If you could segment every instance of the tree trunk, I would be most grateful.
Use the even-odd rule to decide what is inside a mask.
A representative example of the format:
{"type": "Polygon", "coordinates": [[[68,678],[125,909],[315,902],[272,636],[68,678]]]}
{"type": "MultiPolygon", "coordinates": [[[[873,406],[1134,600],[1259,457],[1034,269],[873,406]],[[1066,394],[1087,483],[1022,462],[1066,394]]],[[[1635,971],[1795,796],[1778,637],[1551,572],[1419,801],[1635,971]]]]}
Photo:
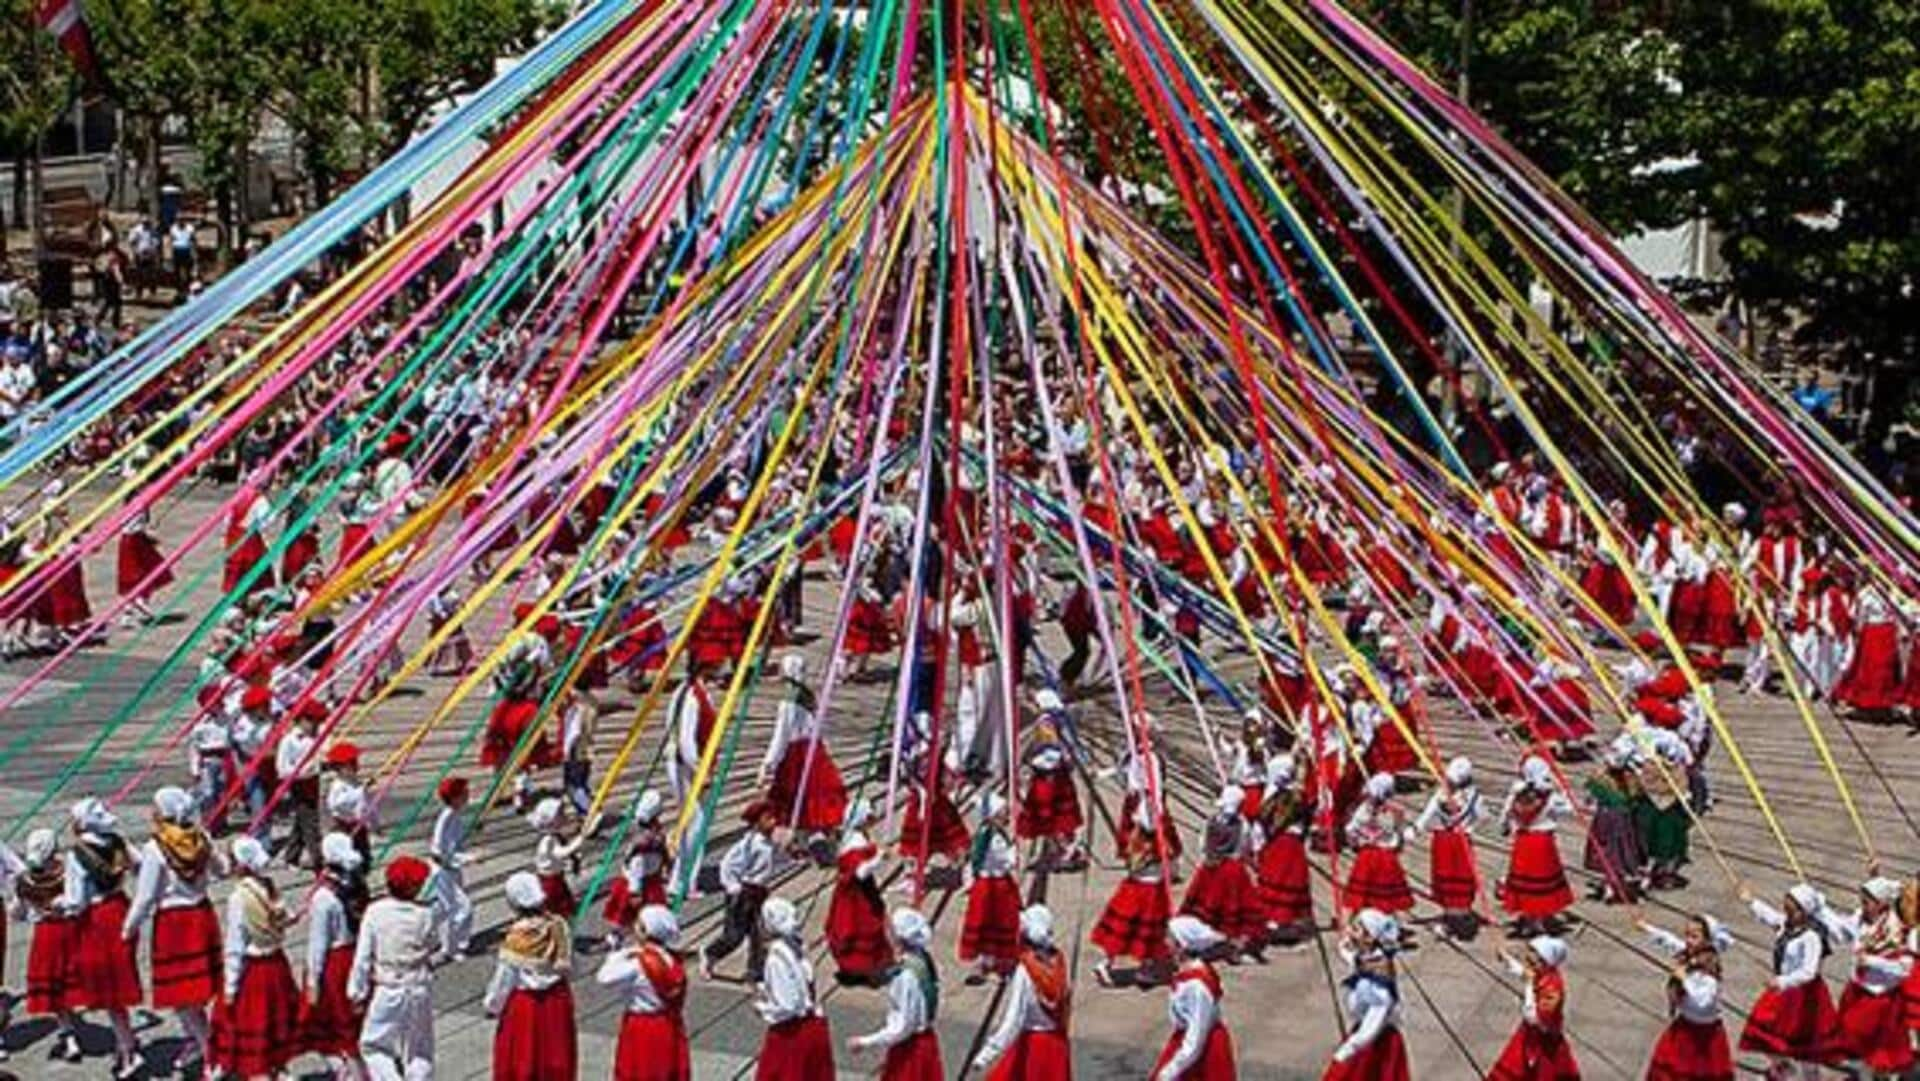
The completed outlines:
{"type": "Polygon", "coordinates": [[[16,154],[14,162],[11,218],[16,227],[26,228],[27,223],[27,167],[28,154],[24,145],[16,154]]]}
{"type": "Polygon", "coordinates": [[[145,194],[148,216],[157,227],[161,217],[161,192],[163,171],[161,156],[161,136],[162,118],[156,114],[143,118],[143,166],[146,175],[145,194]]]}

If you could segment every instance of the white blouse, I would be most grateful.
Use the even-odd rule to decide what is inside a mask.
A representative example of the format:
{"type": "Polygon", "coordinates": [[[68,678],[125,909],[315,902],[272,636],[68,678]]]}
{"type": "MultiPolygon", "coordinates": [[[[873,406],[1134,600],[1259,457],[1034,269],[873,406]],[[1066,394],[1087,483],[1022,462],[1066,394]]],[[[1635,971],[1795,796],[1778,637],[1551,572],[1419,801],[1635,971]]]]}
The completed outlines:
{"type": "Polygon", "coordinates": [[[1354,979],[1346,990],[1346,1001],[1349,1014],[1354,1020],[1354,1030],[1334,1053],[1334,1061],[1346,1061],[1369,1046],[1389,1028],[1397,1024],[1398,1006],[1397,998],[1376,979],[1354,979]]]}
{"type": "MultiPolygon", "coordinates": [[[[1720,1022],[1720,981],[1711,974],[1690,969],[1681,977],[1680,994],[1677,1004],[1677,1011],[1680,1018],[1690,1023],[1704,1025],[1720,1022]]],[[[1680,937],[1657,927],[1648,927],[1647,934],[1653,946],[1670,957],[1678,958],[1686,952],[1686,945],[1680,937]]]]}
{"type": "Polygon", "coordinates": [[[1057,1027],[1054,1017],[1042,1006],[1025,963],[1015,967],[999,1023],[983,1045],[975,1064],[983,1072],[1013,1045],[1021,1034],[1031,1031],[1054,1031],[1057,1027]]]}
{"type": "Polygon", "coordinates": [[[630,1013],[657,1014],[667,1011],[664,999],[648,977],[636,949],[626,948],[613,951],[605,957],[596,975],[596,981],[601,985],[624,991],[626,998],[625,1010],[630,1013]]]}
{"type": "MultiPolygon", "coordinates": [[[[1822,957],[1822,945],[1819,933],[1811,927],[1805,927],[1780,948],[1773,986],[1781,990],[1787,990],[1808,984],[1820,978],[1820,968],[1822,957]]],[[[1758,920],[1778,933],[1784,931],[1787,922],[1784,913],[1756,897],[1751,902],[1751,910],[1758,920]]]]}
{"type": "Polygon", "coordinates": [[[354,945],[354,936],[344,904],[331,886],[324,881],[313,890],[308,909],[308,933],[305,962],[308,989],[317,991],[322,982],[327,956],[337,947],[354,945]]]}
{"type": "Polygon", "coordinates": [[[886,1022],[881,1029],[871,1034],[853,1039],[855,1046],[862,1049],[887,1049],[931,1028],[928,1005],[919,979],[909,967],[903,965],[896,969],[886,988],[888,1007],[886,1022]]]}
{"type": "Polygon", "coordinates": [[[1199,979],[1186,979],[1175,982],[1168,1001],[1168,1015],[1173,1028],[1183,1034],[1179,1048],[1156,1077],[1163,1079],[1177,1079],[1199,1061],[1212,1030],[1220,1021],[1218,1003],[1204,981],[1199,979]]]}
{"type": "Polygon", "coordinates": [[[818,1012],[813,989],[813,973],[810,963],[801,951],[783,937],[769,940],[756,1007],[766,1024],[775,1025],[812,1016],[818,1012]]]}

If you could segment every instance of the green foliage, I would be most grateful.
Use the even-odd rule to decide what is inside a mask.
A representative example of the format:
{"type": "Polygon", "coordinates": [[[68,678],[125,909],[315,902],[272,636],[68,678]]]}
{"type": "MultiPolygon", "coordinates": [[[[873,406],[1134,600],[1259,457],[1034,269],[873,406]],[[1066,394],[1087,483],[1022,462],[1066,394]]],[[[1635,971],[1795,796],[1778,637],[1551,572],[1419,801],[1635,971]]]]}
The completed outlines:
{"type": "Polygon", "coordinates": [[[35,29],[32,17],[33,0],[0,0],[0,54],[9,58],[0,68],[0,146],[13,153],[29,147],[51,124],[72,93],[72,68],[52,37],[35,29]],[[31,59],[38,47],[38,71],[31,59]]]}

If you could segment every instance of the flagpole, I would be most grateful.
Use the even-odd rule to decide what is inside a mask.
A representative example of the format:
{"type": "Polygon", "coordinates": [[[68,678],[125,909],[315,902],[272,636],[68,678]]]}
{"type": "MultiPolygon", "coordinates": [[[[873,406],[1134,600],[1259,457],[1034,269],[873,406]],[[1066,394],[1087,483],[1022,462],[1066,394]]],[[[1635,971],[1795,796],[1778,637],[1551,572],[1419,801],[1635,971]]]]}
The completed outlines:
{"type": "MultiPolygon", "coordinates": [[[[40,124],[32,135],[29,165],[29,202],[32,210],[30,223],[36,284],[45,253],[44,163],[45,133],[46,124],[40,124]]],[[[39,22],[37,5],[31,3],[23,5],[28,27],[29,46],[27,94],[30,100],[38,96],[45,62],[42,53],[42,28],[39,22]]]]}

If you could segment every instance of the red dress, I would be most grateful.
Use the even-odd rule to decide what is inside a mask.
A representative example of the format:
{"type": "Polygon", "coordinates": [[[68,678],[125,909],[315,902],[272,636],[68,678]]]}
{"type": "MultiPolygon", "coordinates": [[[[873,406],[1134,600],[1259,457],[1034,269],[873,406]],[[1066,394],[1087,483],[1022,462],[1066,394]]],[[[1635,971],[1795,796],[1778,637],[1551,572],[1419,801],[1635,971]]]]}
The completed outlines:
{"type": "Polygon", "coordinates": [[[1675,1016],[1656,1042],[1646,1081],[1734,1081],[1735,1069],[1724,1024],[1718,1020],[1707,1023],[1697,1023],[1675,1016]]]}
{"type": "Polygon", "coordinates": [[[887,1049],[879,1074],[880,1081],[945,1081],[944,1067],[936,1032],[930,1029],[919,1031],[887,1049]]]}
{"type": "Polygon", "coordinates": [[[1580,588],[1615,625],[1624,628],[1632,624],[1637,605],[1628,576],[1619,566],[1596,558],[1581,575],[1580,588]]]}
{"type": "Polygon", "coordinates": [[[1020,889],[1010,874],[976,874],[969,888],[967,905],[957,954],[962,961],[985,960],[1004,963],[1011,963],[1019,954],[1018,930],[1022,903],[1020,889]]]}
{"type": "Polygon", "coordinates": [[[1479,893],[1479,877],[1471,839],[1463,828],[1451,827],[1434,830],[1430,836],[1430,877],[1433,900],[1445,911],[1460,912],[1472,909],[1479,893]]]}
{"type": "Polygon", "coordinates": [[[1015,813],[1016,836],[1024,839],[1072,836],[1084,825],[1084,817],[1070,767],[1063,766],[1055,769],[1034,769],[1030,775],[1025,795],[1015,813]]]}
{"type": "MultiPolygon", "coordinates": [[[[42,908],[34,923],[28,957],[26,1006],[29,1013],[37,1015],[53,1014],[76,1008],[77,1003],[71,979],[68,961],[75,948],[74,940],[81,927],[77,919],[50,915],[42,908]]],[[[58,898],[57,888],[52,897],[58,898]]]]}
{"type": "Polygon", "coordinates": [[[619,1033],[612,1076],[615,1081],[689,1081],[692,1077],[690,1050],[682,1013],[687,984],[683,963],[679,959],[649,943],[641,947],[640,958],[641,970],[665,1008],[659,1012],[628,1011],[624,1016],[619,1033]]]}
{"type": "Polygon", "coordinates": [[[894,632],[886,610],[880,601],[863,596],[854,600],[850,608],[845,638],[845,651],[856,657],[890,652],[896,645],[894,632]]]}
{"type": "Polygon", "coordinates": [[[924,786],[915,786],[915,793],[904,819],[899,842],[900,851],[909,859],[920,859],[924,842],[927,857],[941,856],[957,858],[966,852],[971,842],[971,836],[962,818],[944,788],[935,792],[932,802],[932,836],[923,842],[925,814],[921,811],[924,801],[924,786]]]}
{"type": "Polygon", "coordinates": [[[1068,1037],[1067,988],[1064,958],[1057,952],[1053,954],[1051,963],[1030,952],[1022,953],[1020,961],[1034,987],[1036,1004],[1052,1023],[1051,1030],[1024,1029],[986,1074],[986,1081],[1072,1081],[1072,1051],[1068,1037]]]}
{"type": "Polygon", "coordinates": [[[1864,623],[1859,627],[1849,665],[1831,694],[1834,701],[1865,711],[1891,710],[1899,705],[1902,697],[1898,633],[1897,627],[1891,622],[1864,623]]]}
{"type": "Polygon", "coordinates": [[[885,905],[877,884],[858,875],[856,870],[877,855],[876,847],[862,838],[860,842],[840,852],[836,862],[836,879],[824,925],[827,944],[841,973],[851,977],[875,978],[883,974],[894,960],[887,934],[885,905]]]}
{"type": "Polygon", "coordinates": [[[759,1054],[754,1081],[835,1081],[834,1051],[829,1024],[825,1018],[817,1014],[780,1023],[767,1028],[759,1054]]]}
{"type": "MultiPolygon", "coordinates": [[[[1809,982],[1784,990],[1769,984],[1754,1005],[1738,1042],[1741,1051],[1812,1063],[1825,1062],[1837,1042],[1838,1021],[1830,992],[1824,980],[1817,976],[1809,982]]],[[[1776,965],[1778,969],[1786,942],[1784,934],[1775,944],[1776,965]]]]}
{"type": "Polygon", "coordinates": [[[154,915],[151,948],[152,1006],[157,1009],[205,1007],[219,995],[223,976],[222,936],[218,918],[210,902],[204,900],[194,905],[158,909],[154,915]]]}
{"type": "MultiPolygon", "coordinates": [[[[1209,1030],[1200,1055],[1181,1076],[1181,1081],[1234,1081],[1237,1076],[1231,1037],[1222,1019],[1216,1016],[1215,1022],[1209,1030]]],[[[1217,973],[1206,962],[1195,962],[1185,966],[1174,978],[1174,990],[1191,981],[1202,983],[1217,1004],[1222,997],[1223,989],[1217,973]]],[[[1156,1076],[1177,1054],[1186,1038],[1185,1028],[1176,1028],[1169,1036],[1150,1076],[1156,1076]]]]}
{"type": "Polygon", "coordinates": [[[81,1009],[130,1009],[141,1004],[144,997],[136,953],[136,944],[123,939],[122,931],[129,904],[126,896],[115,886],[114,891],[96,899],[87,907],[73,933],[75,945],[68,964],[74,1007],[81,1009]]]}
{"type": "Polygon", "coordinates": [[[86,592],[83,562],[76,552],[52,581],[42,602],[46,624],[60,628],[69,628],[83,625],[93,618],[86,592]]]}
{"type": "Polygon", "coordinates": [[[1158,878],[1158,865],[1151,852],[1152,838],[1143,834],[1138,836],[1130,861],[1134,869],[1117,886],[1104,909],[1091,935],[1091,942],[1110,957],[1131,957],[1143,962],[1157,961],[1170,955],[1166,927],[1171,915],[1167,886],[1158,878]]]}
{"type": "Polygon", "coordinates": [[[1859,1060],[1875,1074],[1901,1076],[1914,1065],[1915,1056],[1907,1024],[1905,999],[1899,986],[1880,994],[1870,993],[1856,978],[1847,985],[1838,1004],[1838,1029],[1834,1061],[1859,1060]]]}
{"type": "Polygon", "coordinates": [[[143,599],[172,583],[175,578],[170,570],[163,567],[164,557],[155,538],[149,533],[142,531],[128,531],[119,536],[116,565],[116,584],[118,593],[122,598],[143,599]],[[147,581],[148,576],[158,571],[152,581],[147,581]]]}
{"type": "Polygon", "coordinates": [[[1508,913],[1525,919],[1543,919],[1551,917],[1572,906],[1574,899],[1557,846],[1555,833],[1552,829],[1536,830],[1529,827],[1545,813],[1548,798],[1528,788],[1513,803],[1514,840],[1507,874],[1500,887],[1501,905],[1508,913]]]}
{"type": "Polygon", "coordinates": [[[1235,856],[1204,861],[1190,880],[1179,909],[1180,913],[1198,918],[1230,939],[1250,939],[1262,934],[1267,919],[1255,882],[1244,861],[1235,856]]]}
{"type": "Polygon", "coordinates": [[[577,1076],[577,1038],[573,997],[565,979],[541,990],[519,987],[510,992],[500,1014],[493,1043],[493,1081],[573,1081],[577,1076]]]}
{"type": "Polygon", "coordinates": [[[1363,1049],[1345,1061],[1332,1061],[1322,1075],[1322,1081],[1409,1081],[1411,1077],[1404,1040],[1398,1029],[1389,1027],[1383,1031],[1363,1049]]]}
{"type": "MultiPolygon", "coordinates": [[[[497,769],[511,762],[528,730],[539,721],[540,703],[533,700],[503,697],[494,707],[489,716],[481,747],[480,763],[484,766],[497,769]]],[[[525,769],[543,768],[557,764],[560,753],[543,730],[536,735],[522,762],[525,769]]]]}
{"type": "Polygon", "coordinates": [[[216,1007],[213,1015],[211,1057],[213,1065],[236,1076],[247,1077],[276,1074],[303,1052],[300,1021],[301,1003],[289,962],[283,951],[245,959],[237,995],[231,1000],[223,998],[216,1007]]]}
{"type": "Polygon", "coordinates": [[[357,1054],[360,1033],[364,1018],[361,1008],[352,1002],[347,992],[356,945],[348,941],[334,944],[326,954],[317,991],[311,988],[302,1010],[301,1031],[305,1046],[316,1054],[327,1056],[357,1054]]]}
{"type": "Polygon", "coordinates": [[[774,774],[768,796],[783,819],[797,811],[796,829],[807,832],[824,832],[837,828],[845,815],[847,801],[844,781],[831,754],[823,744],[811,739],[796,739],[787,746],[774,774]]]}
{"type": "Polygon", "coordinates": [[[1534,1020],[1522,1020],[1487,1076],[1490,1081],[1578,1081],[1580,1072],[1564,1029],[1565,977],[1556,969],[1544,969],[1533,974],[1531,991],[1534,1007],[1534,1020]]]}

